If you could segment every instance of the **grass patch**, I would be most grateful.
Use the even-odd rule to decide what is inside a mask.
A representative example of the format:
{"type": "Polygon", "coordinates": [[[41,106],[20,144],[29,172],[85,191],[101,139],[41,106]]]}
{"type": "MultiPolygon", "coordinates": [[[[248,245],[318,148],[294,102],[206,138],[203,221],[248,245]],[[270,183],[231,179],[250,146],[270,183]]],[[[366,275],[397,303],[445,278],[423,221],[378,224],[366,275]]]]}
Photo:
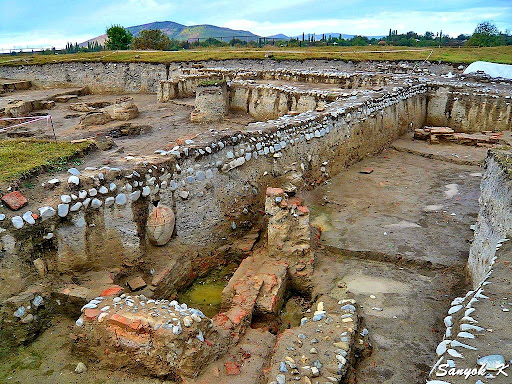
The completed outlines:
{"type": "MultiPolygon", "coordinates": [[[[74,157],[78,155],[91,144],[86,142],[82,143],[56,142],[35,140],[17,139],[0,140],[0,182],[8,182],[17,180],[46,169],[51,170],[62,170],[65,165],[74,157]]],[[[81,164],[81,160],[76,159],[77,165],[81,164]]]]}
{"type": "MultiPolygon", "coordinates": [[[[416,61],[423,61],[428,57],[431,48],[419,47],[372,46],[360,47],[331,47],[285,48],[271,46],[269,47],[253,49],[228,47],[173,51],[110,51],[57,55],[25,54],[17,56],[5,55],[0,55],[0,65],[15,65],[42,64],[66,62],[133,62],[166,63],[186,61],[222,60],[233,59],[265,59],[265,52],[272,51],[274,60],[336,59],[348,61],[364,61],[368,60],[383,61],[395,61],[399,60],[416,61]]],[[[429,61],[441,61],[451,63],[469,63],[480,60],[508,64],[512,64],[512,46],[501,46],[499,47],[491,47],[433,48],[429,61]]]]}

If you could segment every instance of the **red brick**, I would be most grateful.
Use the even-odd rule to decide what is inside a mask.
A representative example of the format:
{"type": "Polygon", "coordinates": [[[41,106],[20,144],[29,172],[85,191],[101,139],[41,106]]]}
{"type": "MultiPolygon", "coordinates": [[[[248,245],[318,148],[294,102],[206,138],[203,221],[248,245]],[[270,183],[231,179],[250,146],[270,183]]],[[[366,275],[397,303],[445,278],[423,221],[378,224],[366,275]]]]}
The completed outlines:
{"type": "Polygon", "coordinates": [[[107,288],[100,293],[100,297],[101,296],[105,297],[115,295],[122,291],[123,289],[124,288],[117,285],[110,286],[112,287],[107,288]]]}
{"type": "Polygon", "coordinates": [[[117,314],[113,314],[109,320],[108,321],[109,323],[125,329],[127,329],[130,327],[131,321],[127,318],[121,315],[117,314]]]}
{"type": "Polygon", "coordinates": [[[143,327],[142,322],[141,320],[135,320],[130,323],[129,328],[132,330],[137,331],[143,327]]]}
{"type": "Polygon", "coordinates": [[[229,318],[226,313],[220,313],[216,315],[212,318],[212,319],[214,326],[216,326],[220,327],[224,329],[230,329],[232,328],[232,324],[229,318]]]}
{"type": "Polygon", "coordinates": [[[232,307],[227,313],[227,315],[233,324],[237,325],[241,323],[249,314],[247,311],[239,307],[232,307]]]}
{"type": "Polygon", "coordinates": [[[303,199],[296,196],[289,198],[288,201],[289,206],[299,206],[304,204],[304,200],[303,199]]]}
{"type": "Polygon", "coordinates": [[[170,271],[170,269],[166,269],[162,271],[154,275],[154,276],[151,282],[151,285],[155,286],[159,285],[162,280],[170,271]]]}
{"type": "Polygon", "coordinates": [[[233,362],[226,362],[224,365],[226,372],[227,375],[235,375],[240,374],[240,367],[237,363],[233,362]]]}
{"type": "Polygon", "coordinates": [[[136,276],[138,277],[133,278],[127,282],[128,284],[128,285],[132,291],[135,291],[143,288],[146,287],[146,283],[140,276],[136,276]]]}
{"type": "Polygon", "coordinates": [[[93,321],[100,315],[101,311],[99,309],[93,308],[95,309],[88,308],[84,310],[84,316],[86,321],[93,321]]]}
{"type": "Polygon", "coordinates": [[[284,194],[284,190],[282,188],[278,188],[268,187],[266,191],[266,195],[269,196],[281,196],[284,194]]]}
{"type": "Polygon", "coordinates": [[[309,209],[305,206],[298,206],[297,208],[299,212],[303,214],[307,214],[309,213],[309,209]]]}
{"type": "Polygon", "coordinates": [[[16,211],[20,209],[28,204],[28,200],[18,191],[14,191],[12,192],[7,194],[3,196],[1,200],[11,209],[16,211]]]}

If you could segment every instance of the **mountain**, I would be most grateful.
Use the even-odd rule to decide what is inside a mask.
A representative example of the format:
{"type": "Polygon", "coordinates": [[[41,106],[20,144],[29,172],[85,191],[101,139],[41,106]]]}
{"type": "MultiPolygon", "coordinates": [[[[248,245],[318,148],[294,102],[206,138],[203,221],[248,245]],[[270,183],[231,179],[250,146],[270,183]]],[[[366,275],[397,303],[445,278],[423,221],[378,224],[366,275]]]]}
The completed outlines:
{"type": "MultiPolygon", "coordinates": [[[[170,39],[185,40],[192,40],[212,38],[216,38],[220,40],[229,41],[234,37],[243,40],[257,40],[260,36],[244,30],[236,30],[207,24],[188,26],[170,21],[162,21],[133,26],[126,28],[136,37],[143,29],[161,29],[170,39]]],[[[314,34],[315,40],[320,40],[324,34],[327,39],[330,37],[337,38],[341,35],[345,39],[353,38],[355,35],[335,33],[326,33],[322,34],[314,34]]],[[[102,46],[107,38],[106,33],[79,44],[81,46],[86,46],[89,42],[93,43],[96,41],[102,46]]],[[[290,37],[283,34],[276,34],[267,37],[282,40],[287,40],[294,38],[302,39],[302,34],[297,36],[290,37]]],[[[308,40],[313,34],[305,34],[305,39],[308,40]]],[[[369,38],[380,38],[385,36],[366,36],[369,38]]]]}
{"type": "Polygon", "coordinates": [[[283,34],[276,34],[274,35],[269,36],[266,38],[273,38],[281,40],[289,40],[290,38],[290,37],[283,34]]]}
{"type": "MultiPolygon", "coordinates": [[[[188,26],[170,21],[164,21],[162,22],[154,22],[141,25],[125,28],[135,36],[137,36],[143,29],[161,29],[170,39],[185,40],[189,40],[204,39],[213,37],[222,40],[232,39],[234,36],[243,40],[256,40],[259,36],[244,30],[236,30],[210,25],[198,25],[188,26]]],[[[92,43],[96,41],[100,44],[104,44],[107,37],[106,34],[101,35],[81,43],[80,46],[87,46],[88,42],[92,43]]]]}

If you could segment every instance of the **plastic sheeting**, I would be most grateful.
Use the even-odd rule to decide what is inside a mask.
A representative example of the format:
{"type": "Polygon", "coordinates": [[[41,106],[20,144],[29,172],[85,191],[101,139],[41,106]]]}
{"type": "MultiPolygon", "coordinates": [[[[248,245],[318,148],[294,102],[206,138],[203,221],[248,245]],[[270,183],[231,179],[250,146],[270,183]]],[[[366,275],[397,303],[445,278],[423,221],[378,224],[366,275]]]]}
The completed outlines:
{"type": "Polygon", "coordinates": [[[478,61],[471,64],[464,70],[464,74],[474,73],[478,71],[482,71],[489,76],[493,77],[497,77],[507,79],[512,79],[512,65],[500,64],[482,61],[478,61]]]}

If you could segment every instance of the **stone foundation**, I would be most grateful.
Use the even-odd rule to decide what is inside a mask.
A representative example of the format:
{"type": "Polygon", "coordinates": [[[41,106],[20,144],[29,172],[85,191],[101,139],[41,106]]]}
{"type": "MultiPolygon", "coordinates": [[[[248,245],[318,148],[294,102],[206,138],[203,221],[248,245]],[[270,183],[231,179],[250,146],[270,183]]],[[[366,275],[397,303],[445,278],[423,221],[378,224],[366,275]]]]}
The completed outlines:
{"type": "Polygon", "coordinates": [[[191,115],[191,121],[200,123],[216,121],[222,121],[228,112],[228,94],[226,82],[219,82],[218,84],[206,85],[202,85],[198,86],[196,91],[195,108],[191,115]]]}

